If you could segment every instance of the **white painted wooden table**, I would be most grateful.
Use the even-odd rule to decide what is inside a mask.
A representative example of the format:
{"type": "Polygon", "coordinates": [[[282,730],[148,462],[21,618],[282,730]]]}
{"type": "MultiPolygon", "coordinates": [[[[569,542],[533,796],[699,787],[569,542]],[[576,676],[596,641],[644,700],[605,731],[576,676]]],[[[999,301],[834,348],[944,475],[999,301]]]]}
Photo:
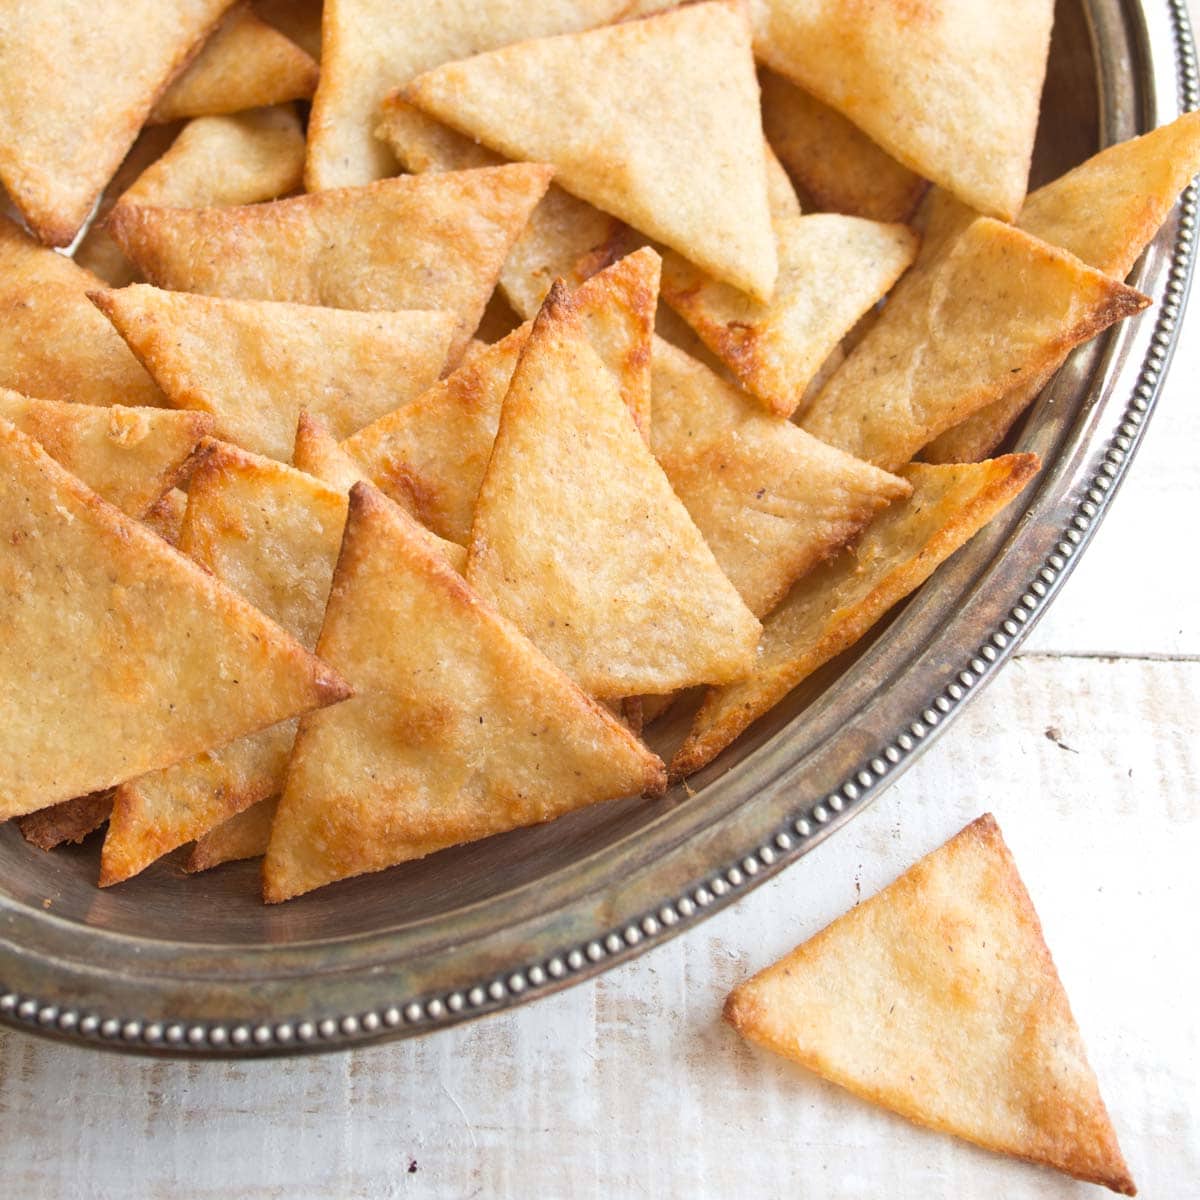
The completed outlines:
{"type": "Polygon", "coordinates": [[[340,1200],[393,1197],[806,1197],[1037,1198],[1100,1195],[1085,1186],[913,1127],[739,1041],[718,1019],[727,989],[878,888],[985,809],[996,813],[1037,906],[1135,1178],[1145,1196],[1161,1200],[1200,1196],[1200,570],[1197,554],[1200,507],[1200,298],[1196,301],[1158,414],[1114,510],[1056,605],[1016,659],[948,732],[873,808],[790,870],[720,916],[635,962],[545,1002],[420,1040],[327,1057],[235,1064],[138,1060],[48,1043],[20,1033],[0,1031],[0,1197],[194,1200],[340,1200]]]}

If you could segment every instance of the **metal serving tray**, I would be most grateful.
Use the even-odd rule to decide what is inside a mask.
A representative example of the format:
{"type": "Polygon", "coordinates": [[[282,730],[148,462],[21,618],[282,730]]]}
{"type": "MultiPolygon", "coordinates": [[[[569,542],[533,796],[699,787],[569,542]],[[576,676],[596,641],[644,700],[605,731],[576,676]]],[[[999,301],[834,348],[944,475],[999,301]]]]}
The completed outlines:
{"type": "MultiPolygon", "coordinates": [[[[1027,493],[950,561],[868,642],[819,673],[698,776],[660,801],[624,800],[328,888],[281,906],[266,908],[257,900],[257,863],[236,864],[195,879],[169,858],[122,887],[99,891],[95,844],[45,854],[26,845],[11,825],[0,829],[0,1019],[23,1029],[112,1049],[173,1055],[253,1055],[336,1049],[430,1030],[536,998],[602,971],[696,923],[797,859],[860,811],[927,746],[1005,661],[1055,596],[1116,492],[1143,432],[1169,362],[1190,280],[1197,204],[1191,189],[1134,272],[1132,282],[1154,298],[1154,307],[1073,355],[1017,433],[1017,445],[1040,452],[1047,465],[1027,493]]],[[[1162,124],[1197,104],[1197,69],[1185,0],[1059,0],[1033,183],[1051,178],[1103,146],[1162,124]]]]}

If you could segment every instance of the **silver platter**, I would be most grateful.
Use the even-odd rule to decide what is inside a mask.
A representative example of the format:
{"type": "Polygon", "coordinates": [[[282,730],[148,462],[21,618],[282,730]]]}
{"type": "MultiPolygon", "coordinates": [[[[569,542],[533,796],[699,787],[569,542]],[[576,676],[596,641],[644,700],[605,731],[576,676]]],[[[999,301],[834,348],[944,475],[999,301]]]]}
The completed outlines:
{"type": "MultiPolygon", "coordinates": [[[[192,879],[170,858],[122,887],[99,891],[95,845],[42,853],[27,846],[11,826],[0,829],[0,1019],[19,1028],[112,1049],[183,1056],[281,1054],[334,1049],[423,1032],[539,997],[604,970],[691,926],[797,859],[859,812],[925,748],[1008,658],[1057,593],[1108,507],[1136,450],[1169,362],[1190,283],[1197,198],[1191,189],[1134,271],[1132,282],[1155,299],[1153,308],[1073,355],[1017,434],[1017,445],[1040,452],[1047,464],[1031,491],[942,568],[869,643],[821,672],[692,782],[692,796],[677,788],[662,802],[621,801],[327,889],[270,909],[257,902],[257,864],[238,864],[192,879]]],[[[1059,0],[1033,183],[1051,178],[1099,148],[1162,124],[1197,105],[1197,69],[1185,0],[1059,0]]]]}

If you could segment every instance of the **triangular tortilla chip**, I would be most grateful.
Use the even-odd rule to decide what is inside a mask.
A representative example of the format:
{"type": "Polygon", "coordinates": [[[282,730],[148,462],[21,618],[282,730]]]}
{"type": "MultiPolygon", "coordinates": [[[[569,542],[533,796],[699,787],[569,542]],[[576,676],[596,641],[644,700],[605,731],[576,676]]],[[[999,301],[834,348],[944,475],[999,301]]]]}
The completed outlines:
{"type": "Polygon", "coordinates": [[[660,693],[702,682],[738,679],[751,667],[760,627],[724,574],[641,437],[561,284],[555,284],[534,324],[505,397],[496,439],[476,505],[466,577],[469,583],[515,623],[587,693],[604,698],[660,693]]]}
{"type": "Polygon", "coordinates": [[[212,420],[204,415],[149,408],[101,407],[35,399],[0,387],[0,416],[37,441],[52,458],[87,484],[93,491],[131,516],[140,517],[183,476],[187,464],[201,438],[211,431],[212,420]]]}
{"type": "Polygon", "coordinates": [[[762,68],[759,73],[764,131],[773,150],[818,209],[885,222],[904,222],[911,216],[928,184],[895,160],[850,121],[775,72],[762,68]]]}
{"type": "Polygon", "coordinates": [[[522,0],[440,0],[432,5],[426,0],[340,0],[327,6],[322,29],[321,73],[310,120],[306,185],[309,191],[361,185],[395,173],[395,163],[387,147],[373,136],[380,104],[388,93],[428,68],[520,40],[588,28],[616,18],[626,6],[626,0],[541,0],[533,5],[522,0]]]}
{"type": "Polygon", "coordinates": [[[1148,298],[1022,231],[982,217],[953,242],[945,256],[891,297],[876,323],[802,417],[802,425],[819,438],[886,469],[895,470],[940,433],[1009,391],[1019,374],[1036,378],[1074,346],[1151,303],[1148,298]]]}
{"type": "MultiPolygon", "coordinates": [[[[1200,169],[1200,114],[1188,113],[1170,124],[1141,137],[1109,147],[1065,175],[1030,194],[1020,215],[1019,228],[1077,255],[1083,261],[1117,279],[1124,279],[1165,219],[1184,188],[1200,169]]],[[[987,455],[1002,441],[1019,415],[1028,407],[1061,363],[1061,359],[1043,373],[1014,389],[937,438],[922,453],[931,462],[975,461],[987,455]]]]}
{"type": "Polygon", "coordinates": [[[106,229],[106,217],[119,202],[147,206],[193,208],[250,204],[275,199],[300,188],[304,154],[304,136],[298,117],[290,105],[224,116],[202,117],[189,122],[175,137],[171,126],[169,149],[162,142],[168,131],[162,127],[151,127],[144,131],[103,196],[96,218],[76,250],[75,260],[115,287],[135,281],[139,276],[106,229]]]}
{"type": "Polygon", "coordinates": [[[110,220],[110,229],[121,248],[151,282],[163,288],[245,300],[272,300],[364,310],[424,309],[454,312],[461,320],[450,357],[456,361],[478,323],[510,247],[549,184],[550,167],[516,164],[496,168],[397,178],[356,189],[336,190],[247,207],[187,210],[118,205],[110,220]]]}
{"type": "Polygon", "coordinates": [[[103,501],[51,459],[34,441],[0,418],[0,589],[7,598],[0,658],[0,818],[21,815],[174,763],[315,707],[344,698],[348,691],[340,677],[267,618],[153,533],[103,501]]]}
{"type": "Polygon", "coordinates": [[[757,87],[746,15],[739,6],[713,1],[605,29],[523,42],[428,71],[410,84],[403,95],[417,107],[511,158],[553,163],[557,184],[676,250],[709,273],[766,301],[772,294],[777,268],[767,197],[766,168],[757,87]]]}
{"type": "Polygon", "coordinates": [[[8,219],[0,215],[0,313],[0,386],[43,398],[101,405],[155,406],[164,403],[162,393],[113,328],[88,300],[87,293],[104,285],[101,280],[62,255],[39,245],[8,219]]]}
{"type": "MultiPolygon", "coordinates": [[[[301,472],[225,444],[213,443],[191,482],[181,548],[310,647],[316,644],[347,510],[346,490],[357,480],[346,473],[321,482],[301,472]]],[[[127,782],[117,789],[109,831],[102,854],[101,886],[129,878],[166,853],[280,791],[295,735],[296,722],[289,721],[161,771],[127,782]]],[[[461,571],[466,551],[421,529],[420,535],[428,547],[461,571]]],[[[316,421],[308,420],[308,438],[330,440],[316,421]]]]}
{"type": "MultiPolygon", "coordinates": [[[[552,184],[529,218],[529,222],[512,247],[498,282],[516,313],[523,319],[532,319],[555,278],[568,276],[581,256],[613,238],[623,226],[620,221],[552,184]]],[[[400,163],[412,172],[459,170],[499,164],[503,158],[444,125],[422,115],[396,95],[386,101],[377,134],[392,147],[400,163]]]]}
{"type": "Polygon", "coordinates": [[[914,7],[910,0],[881,0],[866,13],[842,0],[763,0],[755,6],[755,52],[768,65],[850,119],[907,168],[947,188],[982,213],[1006,219],[1014,218],[1025,195],[1046,66],[1054,0],[1013,0],[1001,6],[978,0],[914,7]]]}
{"type": "MultiPolygon", "coordinates": [[[[345,495],[359,482],[370,482],[369,478],[355,461],[336,441],[325,425],[307,411],[302,411],[297,424],[294,457],[294,465],[345,495]]],[[[417,526],[428,548],[440,556],[455,570],[462,573],[466,566],[466,548],[461,544],[441,538],[423,525],[417,526]]]]}
{"type": "Polygon", "coordinates": [[[738,986],[727,999],[724,1016],[742,1035],[866,1099],[931,1128],[1132,1196],[1135,1191],[1036,913],[994,817],[987,813],[921,860],[883,891],[849,911],[775,964],[738,986]]]}
{"type": "MultiPolygon", "coordinates": [[[[181,537],[180,548],[308,647],[316,645],[348,505],[344,494],[299,471],[221,443],[211,443],[189,486],[189,501],[181,537]]],[[[288,721],[161,770],[128,781],[118,788],[102,855],[101,887],[129,878],[172,849],[198,837],[231,816],[280,791],[295,734],[296,721],[288,721]]]]}
{"type": "Polygon", "coordinates": [[[175,80],[155,105],[149,120],[159,123],[200,116],[229,114],[313,96],[318,77],[318,64],[301,48],[245,7],[233,10],[206,42],[194,61],[175,80]]]}
{"type": "Polygon", "coordinates": [[[1077,255],[1081,260],[1115,278],[1124,279],[1168,215],[1179,196],[1200,169],[1200,113],[1191,112],[1146,135],[1108,147],[1069,172],[1031,193],[1020,213],[1019,226],[1031,234],[1077,255]]]}
{"type": "MultiPolygon", "coordinates": [[[[530,327],[529,322],[495,345],[482,349],[423,396],[370,425],[343,443],[343,448],[377,486],[441,537],[464,544],[469,540],[477,495],[495,440],[503,400],[530,327]]],[[[656,304],[660,261],[654,250],[645,247],[584,282],[572,297],[594,347],[614,377],[623,398],[641,429],[650,428],[650,335],[656,304]]]]}
{"type": "Polygon", "coordinates": [[[92,296],[158,383],[172,406],[213,414],[219,437],[281,461],[289,461],[299,412],[305,408],[322,419],[337,439],[344,438],[422,393],[438,379],[458,323],[452,313],[416,311],[364,312],[267,301],[239,301],[135,285],[92,296]]]}
{"type": "Polygon", "coordinates": [[[68,245],[89,214],[94,202],[132,144],[157,97],[229,7],[233,0],[182,0],[166,5],[159,0],[94,0],[66,5],[38,3],[6,4],[0,12],[0,180],[43,243],[68,245]]]}
{"type": "Polygon", "coordinates": [[[682,257],[669,253],[663,260],[662,295],[747,389],[780,416],[792,415],[814,376],[854,323],[884,296],[917,255],[918,239],[907,227],[836,214],[814,214],[775,221],[780,270],[773,298],[765,304],[704,274],[682,257]]]}
{"type": "Polygon", "coordinates": [[[185,871],[192,873],[208,870],[224,863],[260,857],[266,853],[278,804],[278,797],[273,797],[253,805],[212,829],[197,840],[184,866],[185,871]]]}
{"type": "Polygon", "coordinates": [[[321,52],[321,31],[323,0],[253,0],[253,7],[258,16],[277,28],[314,59],[319,61],[321,52]]]}
{"type": "Polygon", "coordinates": [[[761,618],[777,604],[795,580],[842,547],[886,504],[911,494],[910,484],[818,441],[788,421],[764,413],[750,398],[675,347],[656,339],[653,372],[654,411],[652,450],[724,572],[752,612],[761,618]]]}
{"type": "Polygon", "coordinates": [[[493,611],[417,537],[410,517],[366,483],[351,491],[350,514],[318,649],[353,679],[357,697],[331,721],[305,721],[301,726],[264,866],[264,897],[278,902],[335,880],[388,867],[448,846],[550,819],[598,801],[639,792],[658,793],[666,781],[661,761],[604,710],[587,698],[506,620],[493,611]]]}
{"type": "Polygon", "coordinates": [[[24,839],[38,848],[47,851],[65,843],[78,844],[107,821],[111,812],[113,794],[110,789],[66,801],[16,818],[16,823],[24,839]]]}
{"type": "Polygon", "coordinates": [[[958,466],[911,465],[898,473],[913,485],[912,496],[885,509],[852,547],[805,576],[766,620],[754,672],[740,683],[710,691],[670,766],[674,775],[686,776],[708,763],[750,725],[820,667],[857,642],[890,609],[924,582],[935,569],[1020,492],[1040,466],[1036,455],[1026,454],[958,466]]]}

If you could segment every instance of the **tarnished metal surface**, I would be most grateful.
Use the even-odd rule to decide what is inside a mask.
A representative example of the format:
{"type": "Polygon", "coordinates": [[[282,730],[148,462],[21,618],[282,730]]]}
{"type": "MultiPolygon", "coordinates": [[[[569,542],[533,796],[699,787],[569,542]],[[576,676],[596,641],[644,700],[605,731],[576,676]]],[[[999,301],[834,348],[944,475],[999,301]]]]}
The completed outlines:
{"type": "MultiPolygon", "coordinates": [[[[240,864],[190,878],[170,859],[126,885],[99,892],[95,847],[36,852],[9,826],[0,831],[0,1018],[26,1028],[118,1049],[167,1054],[262,1054],[338,1048],[380,1037],[414,1034],[545,994],[632,955],[694,922],[800,856],[865,805],[926,746],[1012,651],[1055,594],[1109,504],[1136,447],[1167,365],[1190,277],[1196,200],[1192,190],[1136,269],[1132,282],[1154,298],[1154,308],[1073,355],[1018,434],[1018,446],[1041,452],[1047,463],[1035,487],[953,559],[866,645],[818,674],[700,775],[662,801],[627,800],[322,890],[282,906],[266,908],[257,901],[257,864],[240,864]]],[[[1098,148],[1163,123],[1196,104],[1197,74],[1182,0],[1060,0],[1033,184],[1059,173],[1098,148]]]]}

